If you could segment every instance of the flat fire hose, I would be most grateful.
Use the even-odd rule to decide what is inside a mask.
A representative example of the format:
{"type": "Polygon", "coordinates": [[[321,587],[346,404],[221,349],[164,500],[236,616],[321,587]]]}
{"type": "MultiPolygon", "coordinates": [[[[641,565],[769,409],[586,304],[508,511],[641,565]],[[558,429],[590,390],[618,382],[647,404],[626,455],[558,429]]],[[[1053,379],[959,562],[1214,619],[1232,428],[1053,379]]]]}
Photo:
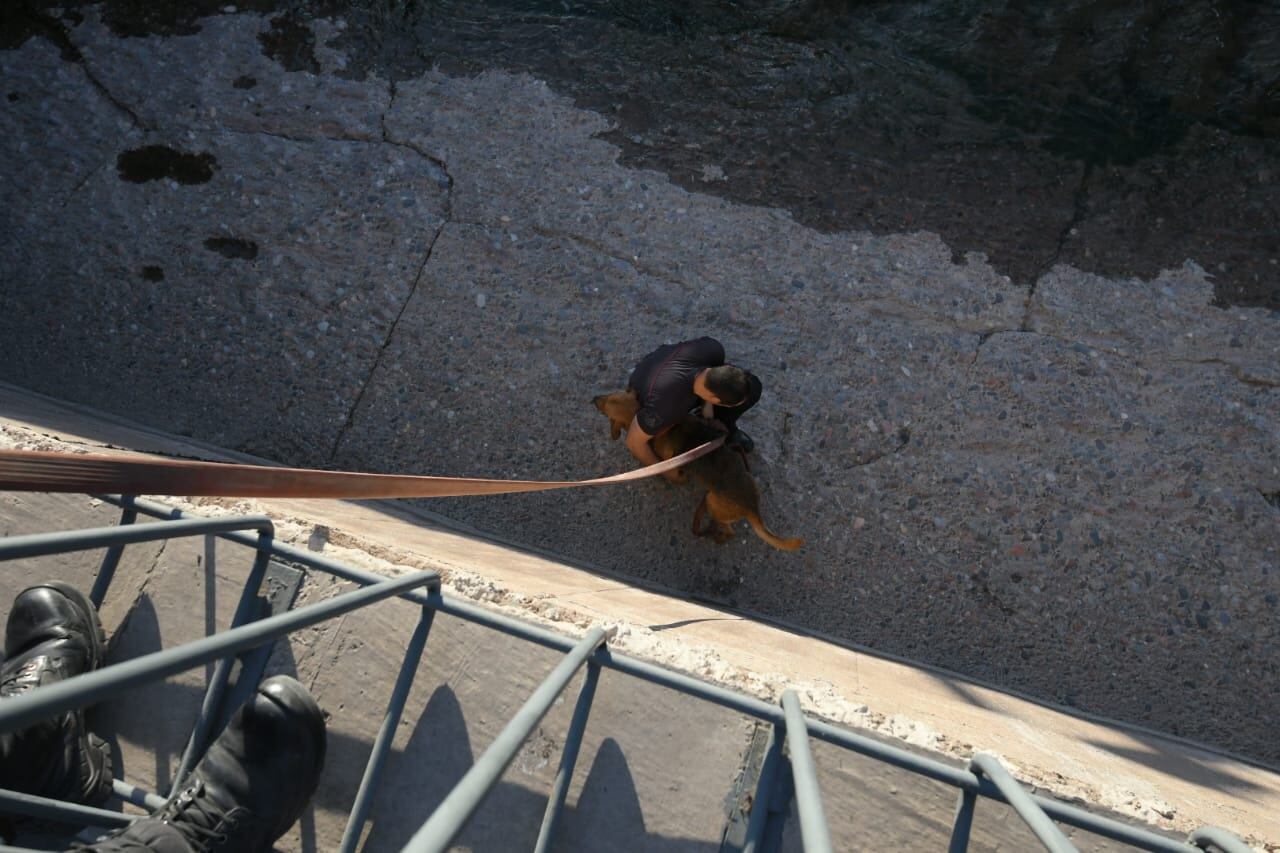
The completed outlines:
{"type": "Polygon", "coordinates": [[[725,439],[721,436],[671,459],[628,472],[600,478],[574,481],[544,481],[378,474],[98,454],[76,454],[46,451],[0,450],[0,491],[22,491],[225,497],[375,499],[384,498],[429,498],[531,492],[622,483],[644,479],[675,469],[717,449],[725,439]]]}

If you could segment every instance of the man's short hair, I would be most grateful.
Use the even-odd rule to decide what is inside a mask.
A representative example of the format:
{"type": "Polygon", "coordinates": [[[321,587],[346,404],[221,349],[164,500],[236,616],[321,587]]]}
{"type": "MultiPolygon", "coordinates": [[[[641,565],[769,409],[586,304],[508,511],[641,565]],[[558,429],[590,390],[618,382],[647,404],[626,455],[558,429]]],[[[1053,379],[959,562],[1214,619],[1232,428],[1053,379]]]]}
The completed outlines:
{"type": "Polygon", "coordinates": [[[739,405],[746,400],[750,390],[750,382],[747,372],[729,364],[708,369],[705,386],[721,401],[721,405],[730,407],[739,405]]]}

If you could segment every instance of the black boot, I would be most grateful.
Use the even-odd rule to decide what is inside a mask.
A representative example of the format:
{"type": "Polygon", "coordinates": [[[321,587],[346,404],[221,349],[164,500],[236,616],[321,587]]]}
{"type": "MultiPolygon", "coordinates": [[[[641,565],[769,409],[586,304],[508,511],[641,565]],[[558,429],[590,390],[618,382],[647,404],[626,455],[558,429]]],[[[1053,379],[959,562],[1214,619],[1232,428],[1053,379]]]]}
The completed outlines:
{"type": "Polygon", "coordinates": [[[296,822],[317,787],[326,749],[325,725],[321,710],[302,685],[288,676],[277,676],[264,681],[253,698],[240,708],[191,774],[184,788],[153,815],[86,848],[100,853],[151,850],[161,853],[264,852],[296,822]]]}
{"type": "MultiPolygon", "coordinates": [[[[0,665],[0,701],[97,669],[103,661],[105,639],[96,610],[84,595],[69,585],[53,582],[25,589],[15,600],[7,621],[4,664],[0,665]]],[[[83,709],[62,713],[19,730],[0,733],[0,787],[61,800],[91,804],[103,801],[111,792],[111,766],[107,744],[86,729],[83,709]]]]}
{"type": "Polygon", "coordinates": [[[734,428],[726,441],[726,446],[732,447],[737,449],[744,454],[749,453],[754,449],[754,441],[744,431],[734,428]]]}

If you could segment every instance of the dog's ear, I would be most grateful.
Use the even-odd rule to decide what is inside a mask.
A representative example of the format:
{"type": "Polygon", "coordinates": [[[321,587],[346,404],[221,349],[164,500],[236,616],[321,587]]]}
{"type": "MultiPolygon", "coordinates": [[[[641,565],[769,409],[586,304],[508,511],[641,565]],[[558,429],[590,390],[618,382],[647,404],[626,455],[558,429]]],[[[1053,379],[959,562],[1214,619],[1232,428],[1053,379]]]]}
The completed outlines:
{"type": "Polygon", "coordinates": [[[611,421],[611,439],[616,440],[620,437],[622,426],[618,421],[611,421]]]}
{"type": "Polygon", "coordinates": [[[592,399],[592,402],[599,411],[604,414],[607,414],[606,405],[608,399],[608,395],[598,395],[592,399]]]}

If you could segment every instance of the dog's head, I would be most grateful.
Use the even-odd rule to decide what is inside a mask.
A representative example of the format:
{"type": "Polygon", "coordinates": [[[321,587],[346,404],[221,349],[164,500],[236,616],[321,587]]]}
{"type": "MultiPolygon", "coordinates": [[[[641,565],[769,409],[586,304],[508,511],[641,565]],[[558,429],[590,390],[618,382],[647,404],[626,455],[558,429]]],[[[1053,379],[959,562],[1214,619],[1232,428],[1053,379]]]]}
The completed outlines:
{"type": "Polygon", "coordinates": [[[595,396],[592,401],[596,408],[610,420],[611,432],[611,438],[615,440],[619,438],[622,429],[629,427],[640,407],[634,391],[628,390],[606,395],[595,396]]]}

